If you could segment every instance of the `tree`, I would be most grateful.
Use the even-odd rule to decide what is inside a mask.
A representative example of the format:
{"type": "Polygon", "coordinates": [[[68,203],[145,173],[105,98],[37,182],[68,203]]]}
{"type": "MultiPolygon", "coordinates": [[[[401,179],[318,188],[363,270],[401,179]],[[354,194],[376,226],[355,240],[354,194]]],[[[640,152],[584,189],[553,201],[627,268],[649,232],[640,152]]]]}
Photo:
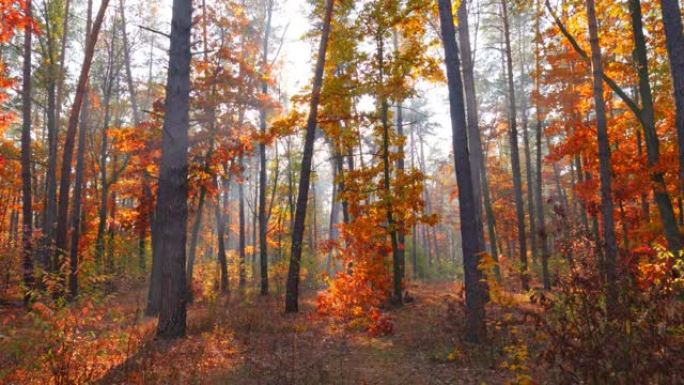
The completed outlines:
{"type": "Polygon", "coordinates": [[[684,192],[684,36],[680,6],[678,0],[660,0],[666,43],[671,73],[673,81],[673,85],[676,113],[676,124],[679,152],[679,175],[682,192],[684,192]]]}
{"type": "Polygon", "coordinates": [[[536,205],[538,240],[541,252],[542,272],[542,278],[544,289],[549,290],[551,286],[548,268],[548,260],[550,256],[544,214],[543,194],[542,151],[543,121],[543,115],[541,107],[540,95],[541,59],[541,50],[540,46],[541,40],[540,22],[541,14],[541,9],[540,0],[535,0],[535,45],[534,54],[535,62],[534,95],[536,125],[535,129],[536,165],[535,169],[536,173],[536,183],[534,192],[536,205]]]}
{"type": "Polygon", "coordinates": [[[510,149],[511,155],[511,163],[514,188],[517,226],[519,250],[519,257],[521,265],[521,281],[523,290],[529,290],[529,279],[527,269],[527,242],[525,224],[525,213],[522,190],[522,182],[518,142],[518,135],[516,113],[516,98],[514,84],[513,65],[507,0],[501,0],[501,8],[503,25],[504,45],[504,49],[506,60],[506,71],[508,87],[508,95],[509,109],[508,116],[510,149]]]}
{"type": "MultiPolygon", "coordinates": [[[[471,48],[468,18],[467,1],[461,1],[457,12],[458,22],[458,33],[462,63],[462,70],[466,104],[469,146],[473,179],[473,191],[476,202],[482,202],[483,196],[486,217],[491,255],[496,260],[498,256],[495,222],[492,208],[486,168],[482,151],[482,142],[478,119],[477,98],[475,87],[473,56],[471,48]]],[[[482,218],[481,207],[479,203],[476,207],[478,217],[482,218]]]]}
{"type": "MultiPolygon", "coordinates": [[[[86,133],[88,122],[90,104],[88,98],[88,85],[86,85],[83,107],[81,113],[78,137],[78,145],[75,184],[73,196],[74,204],[71,215],[71,229],[72,233],[71,237],[70,252],[69,287],[69,298],[74,299],[78,294],[78,285],[79,243],[81,228],[81,209],[83,178],[85,164],[86,133]]],[[[92,0],[89,0],[87,8],[86,41],[90,38],[92,19],[92,0]]]]}
{"type": "MultiPolygon", "coordinates": [[[[260,291],[260,295],[267,295],[269,286],[268,283],[268,265],[267,232],[266,197],[266,144],[261,142],[259,146],[260,171],[259,176],[259,204],[258,211],[259,233],[260,273],[261,280],[260,291]]],[[[263,71],[268,65],[268,58],[269,40],[271,29],[271,22],[274,0],[267,0],[267,7],[263,41],[262,60],[263,71]]],[[[261,135],[265,135],[266,131],[266,124],[267,112],[265,106],[262,106],[260,110],[260,131],[261,135]]],[[[265,80],[262,83],[262,92],[266,97],[268,90],[268,85],[265,80]]]]}
{"type": "MultiPolygon", "coordinates": [[[[33,287],[34,282],[33,271],[33,218],[32,195],[31,164],[31,109],[32,105],[31,94],[31,82],[32,28],[32,21],[25,22],[24,32],[22,98],[22,119],[21,142],[21,167],[22,189],[22,259],[24,291],[24,303],[28,304],[30,300],[30,291],[33,287]]],[[[27,0],[23,5],[26,16],[30,20],[32,13],[32,0],[27,0]]]]}
{"type": "Polygon", "coordinates": [[[611,153],[606,120],[605,105],[603,94],[603,83],[601,75],[603,73],[594,0],[586,0],[587,16],[590,37],[594,100],[596,115],[598,143],[598,150],[600,167],[601,197],[601,204],[603,216],[603,235],[605,243],[605,271],[608,290],[607,303],[609,314],[614,313],[617,302],[616,270],[617,248],[613,215],[611,153]]]}
{"type": "Polygon", "coordinates": [[[56,238],[55,265],[58,266],[61,262],[61,258],[67,250],[67,238],[69,203],[69,191],[71,183],[71,174],[72,162],[76,131],[80,117],[80,113],[87,85],[89,73],[95,49],[95,45],[102,25],[109,0],[102,0],[99,10],[92,26],[91,36],[89,36],[73,103],[70,113],[68,123],[63,153],[59,197],[56,238]]]}
{"type": "Polygon", "coordinates": [[[471,342],[478,343],[485,337],[485,325],[484,321],[486,296],[486,289],[482,281],[482,274],[478,267],[483,247],[481,242],[482,236],[476,233],[483,228],[477,223],[482,220],[477,216],[475,196],[473,192],[471,168],[469,158],[468,137],[463,92],[463,86],[460,73],[460,62],[455,34],[452,12],[452,5],[450,0],[438,0],[441,34],[444,48],[449,94],[449,100],[455,168],[458,190],[462,245],[464,264],[466,296],[466,340],[471,342]]]}
{"type": "Polygon", "coordinates": [[[292,242],[286,289],[285,312],[298,312],[298,306],[301,256],[308,197],[313,151],[317,121],[317,115],[323,78],[323,74],[333,9],[334,0],[326,0],[321,39],[319,45],[318,55],[315,70],[305,137],[304,148],[302,160],[298,194],[292,231],[292,242]]]}
{"type": "Polygon", "coordinates": [[[161,290],[162,294],[156,335],[161,338],[175,338],[184,336],[186,328],[186,301],[187,291],[185,271],[186,247],[186,230],[188,211],[187,203],[188,187],[188,146],[191,45],[190,41],[192,22],[192,0],[174,0],[173,4],[165,104],[165,113],[162,138],[162,155],[160,165],[158,196],[156,207],[155,226],[158,236],[158,240],[154,247],[155,258],[159,258],[162,266],[161,290]]]}

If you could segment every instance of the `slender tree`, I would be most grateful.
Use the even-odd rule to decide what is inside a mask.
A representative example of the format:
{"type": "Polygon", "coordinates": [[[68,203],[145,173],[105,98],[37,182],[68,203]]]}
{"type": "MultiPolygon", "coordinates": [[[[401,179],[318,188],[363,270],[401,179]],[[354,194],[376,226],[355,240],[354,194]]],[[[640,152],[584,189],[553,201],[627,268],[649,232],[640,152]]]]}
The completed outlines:
{"type": "MultiPolygon", "coordinates": [[[[81,115],[78,136],[78,145],[75,183],[73,196],[74,204],[72,209],[71,224],[71,232],[69,283],[69,298],[73,300],[78,294],[78,276],[79,254],[79,245],[81,226],[81,214],[83,178],[85,163],[86,132],[88,127],[89,112],[90,106],[88,95],[88,85],[86,84],[85,94],[81,115]]],[[[92,24],[92,0],[89,0],[87,8],[86,43],[90,35],[92,24]]]]}
{"type": "Polygon", "coordinates": [[[460,72],[460,62],[454,27],[452,11],[452,5],[450,0],[439,0],[438,5],[442,39],[444,47],[452,131],[454,159],[458,190],[463,259],[464,263],[466,299],[466,341],[480,343],[485,336],[485,319],[486,287],[482,281],[482,274],[478,267],[480,256],[484,248],[481,241],[482,236],[477,234],[482,228],[478,223],[480,219],[475,208],[477,204],[473,191],[471,165],[469,160],[468,137],[464,103],[463,88],[460,72]]]}
{"type": "MultiPolygon", "coordinates": [[[[24,32],[23,63],[22,96],[22,119],[21,142],[21,166],[22,188],[22,257],[24,293],[24,302],[28,305],[30,298],[30,291],[33,287],[34,282],[33,269],[33,244],[32,240],[33,234],[33,220],[31,165],[31,109],[32,105],[31,94],[31,76],[32,70],[31,66],[32,44],[32,25],[30,21],[25,25],[24,32]]],[[[29,19],[32,15],[32,0],[27,0],[25,4],[25,14],[29,19]]]]}
{"type": "Polygon", "coordinates": [[[286,289],[285,308],[286,312],[298,312],[298,307],[300,272],[301,256],[310,181],[311,167],[313,154],[318,107],[322,85],[326,54],[333,10],[334,0],[325,0],[325,11],[313,83],[302,160],[298,194],[292,230],[292,242],[286,289]]]}
{"type": "MultiPolygon", "coordinates": [[[[260,295],[267,295],[269,287],[268,280],[268,261],[267,238],[266,192],[266,185],[267,181],[266,168],[266,144],[262,142],[259,145],[260,173],[259,174],[259,203],[258,211],[259,233],[260,276],[261,280],[260,291],[260,295]]],[[[268,62],[269,39],[271,31],[271,23],[274,1],[268,0],[265,21],[265,27],[263,40],[262,61],[263,70],[267,70],[268,62]]],[[[266,109],[263,105],[260,110],[260,131],[263,136],[266,132],[266,123],[267,113],[266,109]]],[[[268,95],[268,83],[264,80],[261,86],[261,91],[264,97],[268,95]]]]}
{"type": "Polygon", "coordinates": [[[67,128],[62,160],[57,221],[55,265],[58,266],[61,262],[61,257],[66,252],[67,244],[67,237],[69,206],[69,193],[71,182],[71,171],[76,132],[80,117],[80,113],[84,97],[97,39],[104,19],[109,0],[102,0],[98,13],[93,23],[92,28],[85,51],[84,57],[73,103],[70,113],[67,128]]]}
{"type": "Polygon", "coordinates": [[[605,244],[604,253],[605,261],[604,266],[608,291],[607,303],[609,314],[613,313],[617,302],[616,270],[617,250],[613,212],[614,208],[612,198],[612,187],[611,152],[606,120],[605,103],[603,95],[603,84],[601,75],[603,72],[594,0],[586,0],[587,17],[590,39],[594,102],[595,106],[597,127],[600,180],[601,205],[603,217],[603,235],[605,244]]]}
{"type": "Polygon", "coordinates": [[[535,79],[534,83],[535,111],[536,124],[535,129],[536,165],[535,169],[536,173],[535,198],[536,206],[538,240],[541,253],[542,273],[542,277],[544,289],[548,290],[552,287],[548,268],[548,261],[550,254],[548,245],[543,205],[542,141],[543,131],[543,115],[540,100],[541,52],[540,48],[541,38],[540,22],[541,12],[540,0],[536,0],[535,31],[535,79]]]}
{"type": "Polygon", "coordinates": [[[506,72],[508,91],[509,114],[508,118],[509,122],[509,131],[510,151],[516,209],[517,227],[522,289],[529,290],[529,281],[527,269],[527,243],[525,223],[525,210],[523,200],[521,171],[518,144],[518,136],[516,112],[516,98],[514,84],[513,65],[507,0],[501,0],[501,6],[503,26],[504,44],[504,50],[506,61],[506,72]]]}
{"type": "MultiPolygon", "coordinates": [[[[461,1],[457,12],[458,22],[458,33],[462,63],[462,71],[466,105],[470,158],[473,177],[473,191],[476,202],[482,202],[484,197],[484,204],[489,237],[490,253],[495,260],[499,257],[496,243],[495,220],[492,208],[485,161],[483,155],[481,133],[480,133],[474,73],[473,54],[471,47],[468,17],[467,1],[461,1]]],[[[482,218],[482,205],[478,204],[476,208],[478,217],[482,218]]]]}

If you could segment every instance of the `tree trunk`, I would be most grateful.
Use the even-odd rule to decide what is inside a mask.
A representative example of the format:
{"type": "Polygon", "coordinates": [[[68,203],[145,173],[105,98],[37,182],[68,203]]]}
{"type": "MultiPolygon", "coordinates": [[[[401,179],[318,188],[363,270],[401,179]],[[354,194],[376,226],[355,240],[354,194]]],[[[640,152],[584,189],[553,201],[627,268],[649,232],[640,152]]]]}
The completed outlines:
{"type": "Polygon", "coordinates": [[[206,197],[206,189],[202,186],[199,193],[197,209],[193,223],[189,248],[186,270],[186,276],[188,287],[188,302],[192,302],[193,298],[192,291],[192,282],[197,249],[205,203],[206,197]]]}
{"type": "MultiPolygon", "coordinates": [[[[405,279],[405,227],[403,222],[399,218],[397,235],[398,239],[398,248],[397,250],[399,267],[401,279],[405,279]]],[[[404,139],[403,120],[403,112],[402,99],[397,97],[396,116],[396,125],[398,137],[404,139]]],[[[405,151],[403,141],[400,142],[398,150],[399,154],[396,164],[396,169],[399,174],[404,174],[405,170],[405,151]]],[[[394,49],[398,57],[399,47],[398,35],[395,29],[393,32],[393,39],[394,49]]]]}
{"type": "MultiPolygon", "coordinates": [[[[267,295],[269,290],[268,277],[268,261],[267,238],[266,194],[267,173],[266,172],[266,152],[265,143],[261,142],[259,146],[260,169],[259,180],[259,206],[258,210],[259,232],[260,273],[261,282],[260,289],[260,295],[267,295]]],[[[265,69],[268,64],[268,58],[269,40],[271,29],[271,22],[273,7],[273,0],[268,0],[267,12],[263,42],[262,62],[265,69]]],[[[267,113],[266,108],[262,106],[260,112],[260,131],[263,136],[266,132],[266,123],[267,113]]],[[[268,86],[265,80],[262,84],[262,94],[266,97],[268,92],[268,86]]]]}
{"type": "Polygon", "coordinates": [[[299,184],[298,196],[294,222],[292,230],[292,243],[286,290],[285,308],[286,312],[298,312],[298,307],[301,255],[307,206],[309,185],[317,121],[317,111],[322,86],[324,66],[333,8],[334,0],[326,0],[325,7],[325,14],[322,27],[322,31],[317,60],[311,96],[310,107],[306,131],[299,184]]]}
{"type": "Polygon", "coordinates": [[[462,244],[464,263],[466,298],[466,341],[478,343],[486,336],[484,318],[485,314],[486,288],[482,280],[482,273],[478,268],[480,253],[484,250],[481,242],[482,236],[476,233],[481,230],[481,225],[476,224],[482,219],[477,217],[476,202],[472,185],[473,181],[469,158],[467,129],[463,93],[463,86],[460,74],[460,63],[452,13],[452,5],[450,0],[439,0],[438,4],[442,38],[444,47],[448,83],[451,121],[453,136],[453,148],[457,183],[458,187],[462,244]]]}
{"type": "Polygon", "coordinates": [[[86,48],[73,103],[69,118],[64,146],[62,161],[60,186],[57,221],[56,244],[56,258],[57,264],[61,263],[61,258],[66,251],[67,245],[68,216],[69,212],[69,191],[71,183],[71,170],[76,131],[80,116],[80,112],[85,94],[88,78],[96,43],[102,24],[109,1],[110,0],[102,0],[99,10],[93,24],[86,48]]]}
{"type": "Polygon", "coordinates": [[[684,35],[682,23],[680,4],[679,0],[660,0],[665,36],[666,45],[673,82],[674,97],[676,109],[676,124],[678,140],[679,154],[680,178],[680,185],[684,193],[684,35]]]}
{"type": "MultiPolygon", "coordinates": [[[[466,105],[470,159],[473,177],[473,191],[477,205],[475,209],[478,217],[482,218],[481,203],[484,195],[484,201],[491,256],[498,261],[498,252],[496,243],[495,220],[491,203],[485,160],[479,125],[479,119],[477,105],[477,96],[475,88],[473,57],[470,40],[467,5],[465,1],[461,1],[457,13],[459,22],[458,33],[462,63],[462,71],[466,105]]],[[[497,266],[497,276],[500,274],[497,266]]],[[[485,235],[481,230],[479,234],[485,235]]],[[[483,239],[481,244],[485,244],[483,239]]]]}
{"type": "MultiPolygon", "coordinates": [[[[632,22],[632,27],[634,42],[634,54],[639,80],[639,91],[642,101],[641,117],[644,124],[644,131],[649,168],[653,168],[657,165],[660,159],[659,141],[656,130],[653,101],[649,79],[646,46],[643,30],[640,0],[630,0],[629,5],[632,22]]],[[[672,204],[662,172],[656,171],[652,173],[654,197],[660,213],[661,219],[669,249],[674,252],[678,252],[682,246],[682,238],[679,232],[672,204]]]]}
{"type": "Polygon", "coordinates": [[[544,215],[543,189],[542,154],[543,114],[539,97],[540,93],[541,59],[541,34],[540,23],[541,11],[540,0],[536,0],[535,33],[535,71],[536,75],[534,84],[535,90],[536,128],[535,126],[536,164],[536,183],[535,194],[537,221],[537,227],[539,247],[541,251],[542,273],[542,278],[544,289],[551,290],[551,283],[548,265],[548,261],[550,257],[544,215]]]}
{"type": "MultiPolygon", "coordinates": [[[[339,218],[338,185],[336,181],[338,178],[338,160],[340,157],[335,150],[335,156],[331,159],[332,179],[333,183],[332,184],[331,201],[328,231],[328,239],[332,241],[337,241],[339,236],[337,225],[339,218]]],[[[327,256],[325,269],[328,276],[331,276],[335,261],[333,260],[334,256],[333,251],[332,247],[327,256]]]]}
{"type": "Polygon", "coordinates": [[[382,33],[378,33],[376,40],[378,46],[377,53],[379,74],[380,100],[380,114],[383,131],[382,142],[383,182],[383,195],[381,198],[384,202],[386,211],[387,229],[389,233],[392,251],[393,281],[393,295],[391,301],[396,306],[402,306],[402,281],[401,266],[397,233],[397,229],[394,220],[392,200],[394,194],[391,190],[390,171],[389,134],[388,107],[388,102],[383,90],[384,84],[384,39],[382,33]]]}
{"type": "Polygon", "coordinates": [[[127,86],[129,91],[131,107],[133,115],[133,122],[136,127],[138,126],[140,122],[136,91],[135,92],[134,82],[131,69],[130,48],[127,35],[124,0],[119,0],[122,30],[121,30],[123,46],[124,60],[126,75],[127,86]]]}
{"type": "MultiPolygon", "coordinates": [[[[88,126],[90,103],[88,95],[88,85],[86,82],[86,87],[81,115],[78,136],[78,143],[76,172],[73,197],[74,205],[72,209],[71,224],[72,233],[71,237],[70,254],[69,299],[74,300],[78,294],[78,281],[79,245],[81,226],[81,211],[83,180],[85,156],[86,138],[86,133],[88,126]]],[[[92,26],[92,0],[89,0],[87,10],[86,39],[86,45],[89,38],[92,26]]]]}
{"type": "Polygon", "coordinates": [[[223,190],[223,204],[221,201],[221,195],[217,195],[217,200],[215,208],[215,212],[217,224],[217,235],[218,257],[220,268],[220,289],[221,293],[228,293],[230,289],[229,284],[229,280],[227,266],[227,260],[225,246],[225,224],[226,220],[224,212],[227,208],[229,189],[228,181],[225,178],[222,182],[223,190]]]}
{"type": "Polygon", "coordinates": [[[518,144],[518,136],[516,112],[516,102],[513,73],[513,65],[511,47],[509,22],[507,0],[501,0],[502,16],[504,31],[504,36],[509,105],[509,133],[511,157],[511,163],[514,189],[517,223],[519,251],[519,256],[521,267],[521,277],[522,289],[525,291],[529,290],[529,280],[527,268],[527,247],[525,221],[525,212],[523,200],[520,162],[518,144]]]}
{"type": "MultiPolygon", "coordinates": [[[[22,119],[21,142],[21,166],[22,188],[22,260],[24,292],[24,303],[28,306],[30,299],[30,292],[34,286],[33,265],[33,222],[31,165],[31,81],[32,27],[31,23],[27,23],[24,29],[23,66],[22,95],[22,119]]],[[[32,8],[31,0],[27,0],[25,6],[26,15],[30,18],[32,14],[32,8]]]]}
{"type": "Polygon", "coordinates": [[[594,0],[586,0],[587,16],[590,38],[592,71],[593,77],[593,89],[597,126],[600,179],[601,206],[603,217],[603,227],[605,246],[605,261],[604,265],[608,288],[607,305],[609,316],[614,313],[617,302],[616,262],[617,258],[617,247],[615,233],[613,212],[612,189],[611,151],[608,133],[603,92],[601,53],[599,42],[594,0]]]}
{"type": "MultiPolygon", "coordinates": [[[[238,181],[239,216],[239,288],[243,289],[246,283],[246,241],[245,205],[244,186],[245,180],[238,181]]],[[[240,168],[244,174],[243,160],[243,156],[240,154],[239,160],[240,168]]]]}
{"type": "Polygon", "coordinates": [[[525,159],[525,164],[527,188],[527,200],[530,225],[530,248],[533,263],[536,263],[538,255],[537,244],[535,241],[535,236],[537,232],[535,220],[534,189],[534,182],[533,178],[534,172],[532,168],[531,152],[528,126],[527,105],[527,98],[525,94],[525,67],[522,46],[521,42],[520,56],[521,56],[520,78],[521,106],[522,124],[523,144],[525,159]]]}
{"type": "Polygon", "coordinates": [[[162,270],[161,290],[162,296],[156,335],[161,338],[177,338],[185,335],[186,325],[186,299],[187,289],[185,271],[186,241],[188,178],[188,150],[190,74],[191,48],[192,0],[174,0],[173,4],[166,97],[158,194],[155,223],[159,238],[154,251],[161,260],[162,270]]]}

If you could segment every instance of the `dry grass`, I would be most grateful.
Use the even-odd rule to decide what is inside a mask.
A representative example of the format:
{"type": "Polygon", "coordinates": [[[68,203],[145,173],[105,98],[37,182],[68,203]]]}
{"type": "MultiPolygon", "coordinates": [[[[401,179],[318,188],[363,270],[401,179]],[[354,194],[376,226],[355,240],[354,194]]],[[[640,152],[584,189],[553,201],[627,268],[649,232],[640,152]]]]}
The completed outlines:
{"type": "MultiPolygon", "coordinates": [[[[136,326],[125,329],[105,319],[100,326],[117,330],[128,343],[90,378],[82,383],[119,384],[207,384],[284,385],[333,384],[337,385],[386,384],[500,384],[505,382],[505,372],[498,368],[500,349],[489,346],[466,346],[460,339],[463,315],[462,304],[458,288],[452,284],[419,284],[408,288],[414,301],[401,308],[389,310],[394,323],[394,334],[384,337],[370,337],[364,330],[354,330],[315,313],[315,292],[305,293],[300,314],[291,315],[282,313],[283,296],[260,297],[251,292],[226,298],[197,302],[190,307],[188,337],[172,342],[154,340],[154,320],[147,318],[135,320],[133,315],[139,306],[141,294],[119,297],[116,307],[130,315],[118,320],[136,326]]],[[[42,374],[46,368],[39,365],[28,372],[35,374],[33,383],[57,383],[42,374]]]]}

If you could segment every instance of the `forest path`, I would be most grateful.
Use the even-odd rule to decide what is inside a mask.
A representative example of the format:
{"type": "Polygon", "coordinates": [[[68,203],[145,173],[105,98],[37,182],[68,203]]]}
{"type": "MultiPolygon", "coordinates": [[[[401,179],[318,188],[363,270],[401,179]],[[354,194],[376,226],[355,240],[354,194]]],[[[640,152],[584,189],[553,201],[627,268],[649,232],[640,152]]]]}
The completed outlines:
{"type": "Polygon", "coordinates": [[[74,384],[210,384],[287,385],[500,384],[504,382],[500,351],[487,344],[480,347],[466,346],[461,340],[463,321],[462,290],[454,283],[413,283],[407,288],[414,301],[386,312],[393,322],[393,334],[373,338],[362,328],[353,328],[316,313],[316,290],[304,290],[299,314],[285,314],[282,310],[284,299],[281,291],[265,297],[257,296],[254,288],[248,288],[245,293],[210,299],[203,297],[189,307],[187,337],[178,340],[164,341],[154,339],[155,318],[142,316],[146,295],[145,289],[139,285],[128,287],[98,304],[79,304],[59,313],[46,309],[44,318],[51,321],[36,324],[35,317],[17,316],[5,326],[17,332],[0,341],[0,361],[6,369],[0,371],[0,383],[19,384],[69,383],[74,384]]]}
{"type": "Polygon", "coordinates": [[[317,315],[315,311],[315,292],[309,291],[304,295],[301,314],[287,315],[282,312],[282,297],[250,297],[234,300],[211,318],[216,317],[215,330],[223,328],[234,338],[235,356],[229,365],[210,370],[202,383],[221,384],[301,384],[369,385],[374,384],[498,384],[504,381],[493,368],[495,359],[493,350],[465,348],[458,338],[461,334],[462,307],[456,285],[443,283],[413,284],[409,289],[413,301],[400,308],[389,311],[394,325],[394,333],[384,337],[370,337],[367,332],[344,327],[328,318],[317,315]]]}

